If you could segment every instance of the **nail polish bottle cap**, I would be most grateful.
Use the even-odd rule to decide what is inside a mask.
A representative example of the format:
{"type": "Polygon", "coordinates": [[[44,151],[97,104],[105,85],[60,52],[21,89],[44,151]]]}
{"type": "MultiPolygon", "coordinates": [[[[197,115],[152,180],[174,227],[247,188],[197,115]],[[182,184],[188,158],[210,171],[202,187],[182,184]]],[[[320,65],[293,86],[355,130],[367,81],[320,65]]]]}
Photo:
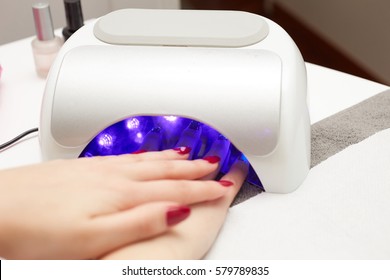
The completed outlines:
{"type": "Polygon", "coordinates": [[[33,11],[33,15],[35,24],[36,32],[38,40],[43,41],[51,40],[55,38],[52,20],[51,16],[50,7],[48,3],[35,3],[32,7],[33,11]]]}
{"type": "Polygon", "coordinates": [[[84,25],[83,13],[82,12],[81,4],[80,0],[64,0],[65,11],[66,15],[67,27],[69,31],[74,32],[84,25]]]}

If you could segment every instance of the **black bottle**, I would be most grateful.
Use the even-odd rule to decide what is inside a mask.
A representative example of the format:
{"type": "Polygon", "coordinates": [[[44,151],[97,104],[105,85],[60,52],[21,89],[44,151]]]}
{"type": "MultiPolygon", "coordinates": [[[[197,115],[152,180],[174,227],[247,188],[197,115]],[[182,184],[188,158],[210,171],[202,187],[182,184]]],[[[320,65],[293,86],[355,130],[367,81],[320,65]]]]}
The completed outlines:
{"type": "Polygon", "coordinates": [[[65,9],[67,26],[63,28],[62,33],[64,37],[64,40],[66,40],[75,32],[81,27],[84,25],[84,21],[83,16],[81,4],[80,0],[64,0],[64,5],[65,9]]]}

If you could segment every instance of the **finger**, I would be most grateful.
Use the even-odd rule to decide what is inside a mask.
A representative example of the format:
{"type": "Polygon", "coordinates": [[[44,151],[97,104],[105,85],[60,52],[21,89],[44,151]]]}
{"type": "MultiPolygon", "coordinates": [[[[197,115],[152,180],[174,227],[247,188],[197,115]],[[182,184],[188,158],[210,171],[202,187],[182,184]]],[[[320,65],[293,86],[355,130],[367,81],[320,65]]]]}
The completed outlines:
{"type": "Polygon", "coordinates": [[[95,218],[92,222],[92,226],[94,234],[93,248],[99,248],[99,252],[93,252],[101,255],[107,253],[123,246],[159,235],[167,231],[172,227],[178,224],[187,218],[191,212],[189,207],[175,203],[169,202],[157,202],[153,203],[147,203],[131,209],[110,215],[95,218]]]}
{"type": "Polygon", "coordinates": [[[229,153],[230,143],[224,136],[220,135],[214,142],[209,150],[204,157],[205,160],[212,158],[218,157],[219,159],[218,163],[218,167],[211,173],[201,178],[204,180],[215,179],[229,153]]]}
{"type": "Polygon", "coordinates": [[[190,147],[191,151],[189,155],[189,159],[192,159],[196,151],[196,149],[199,143],[201,134],[202,134],[202,129],[199,122],[195,121],[191,121],[187,128],[183,130],[177,143],[176,142],[176,146],[181,147],[181,146],[190,147]]]}
{"type": "Polygon", "coordinates": [[[175,202],[188,205],[217,199],[229,193],[228,188],[233,184],[224,182],[209,180],[210,181],[192,180],[159,180],[157,181],[148,181],[139,183],[138,191],[134,191],[134,188],[128,188],[128,190],[123,190],[124,196],[127,200],[123,202],[123,208],[129,208],[135,205],[138,205],[152,201],[175,201],[175,202]]]}
{"type": "Polygon", "coordinates": [[[188,147],[182,146],[178,146],[177,148],[160,151],[153,151],[139,150],[135,153],[116,156],[118,162],[122,163],[137,162],[143,161],[160,160],[172,160],[187,159],[189,154],[192,150],[188,147]]]}
{"type": "Polygon", "coordinates": [[[235,161],[231,167],[228,173],[221,178],[220,181],[232,182],[232,186],[229,189],[229,193],[223,198],[230,206],[230,202],[231,203],[243,184],[248,173],[249,169],[249,164],[247,160],[242,157],[241,157],[235,161]]]}
{"type": "Polygon", "coordinates": [[[206,160],[198,159],[200,160],[167,160],[143,161],[136,164],[120,166],[123,170],[131,180],[143,181],[167,179],[182,179],[191,180],[200,178],[209,174],[215,171],[219,166],[206,160]]]}
{"type": "Polygon", "coordinates": [[[219,199],[203,203],[198,203],[192,207],[190,219],[162,235],[150,239],[135,243],[130,246],[123,247],[118,250],[107,255],[103,258],[110,259],[200,259],[209,250],[218,234],[225,220],[227,211],[234,196],[242,184],[248,171],[248,162],[240,160],[235,162],[229,172],[222,179],[233,183],[233,188],[229,188],[230,193],[219,199]],[[170,247],[170,251],[165,249],[170,247]]]}

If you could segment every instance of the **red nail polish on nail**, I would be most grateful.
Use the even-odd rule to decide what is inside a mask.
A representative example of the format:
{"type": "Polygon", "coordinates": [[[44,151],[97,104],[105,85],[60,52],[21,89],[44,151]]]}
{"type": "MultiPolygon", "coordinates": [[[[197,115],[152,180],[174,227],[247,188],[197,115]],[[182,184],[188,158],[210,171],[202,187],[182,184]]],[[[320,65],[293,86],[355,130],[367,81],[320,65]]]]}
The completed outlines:
{"type": "Polygon", "coordinates": [[[178,154],[183,155],[189,154],[191,152],[191,148],[189,147],[179,147],[172,149],[178,152],[178,154]]]}
{"type": "Polygon", "coordinates": [[[228,187],[233,185],[234,183],[230,181],[226,180],[220,180],[219,183],[223,186],[228,187]]]}
{"type": "Polygon", "coordinates": [[[168,226],[172,226],[177,224],[186,219],[190,214],[191,210],[189,207],[185,206],[175,206],[169,208],[166,214],[166,218],[167,224],[168,226]]]}
{"type": "Polygon", "coordinates": [[[210,163],[215,163],[220,162],[221,158],[220,160],[220,157],[216,156],[206,156],[208,157],[204,157],[203,160],[205,160],[209,162],[210,163]]]}
{"type": "Polygon", "coordinates": [[[132,154],[139,154],[147,152],[147,150],[143,149],[139,149],[141,150],[137,150],[131,153],[132,154]]]}

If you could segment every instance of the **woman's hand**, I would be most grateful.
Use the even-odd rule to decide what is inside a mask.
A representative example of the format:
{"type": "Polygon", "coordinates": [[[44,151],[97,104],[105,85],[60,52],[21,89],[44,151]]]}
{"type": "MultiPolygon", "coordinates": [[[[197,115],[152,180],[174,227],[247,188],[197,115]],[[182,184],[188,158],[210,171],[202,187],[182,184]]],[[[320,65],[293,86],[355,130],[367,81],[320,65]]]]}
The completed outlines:
{"type": "Polygon", "coordinates": [[[237,160],[228,173],[221,178],[220,182],[230,183],[231,185],[227,190],[227,194],[214,200],[201,202],[192,207],[191,217],[168,231],[164,234],[149,239],[134,243],[112,252],[104,256],[103,259],[200,259],[207,253],[215,240],[225,220],[229,207],[244,181],[248,171],[248,162],[244,160],[237,160]]]}
{"type": "MultiPolygon", "coordinates": [[[[190,211],[187,205],[195,204],[204,205],[211,209],[218,208],[224,209],[235,193],[241,180],[235,181],[234,190],[226,186],[226,182],[196,180],[214,172],[219,166],[206,160],[186,160],[189,152],[185,147],[171,150],[126,155],[65,160],[59,160],[42,164],[0,171],[0,256],[5,258],[42,259],[84,259],[100,257],[125,246],[160,235],[187,217],[190,211]],[[229,198],[220,199],[227,194],[229,198]],[[216,206],[223,203],[223,207],[216,206]]],[[[178,231],[170,231],[166,238],[172,238],[178,231]]]]}

